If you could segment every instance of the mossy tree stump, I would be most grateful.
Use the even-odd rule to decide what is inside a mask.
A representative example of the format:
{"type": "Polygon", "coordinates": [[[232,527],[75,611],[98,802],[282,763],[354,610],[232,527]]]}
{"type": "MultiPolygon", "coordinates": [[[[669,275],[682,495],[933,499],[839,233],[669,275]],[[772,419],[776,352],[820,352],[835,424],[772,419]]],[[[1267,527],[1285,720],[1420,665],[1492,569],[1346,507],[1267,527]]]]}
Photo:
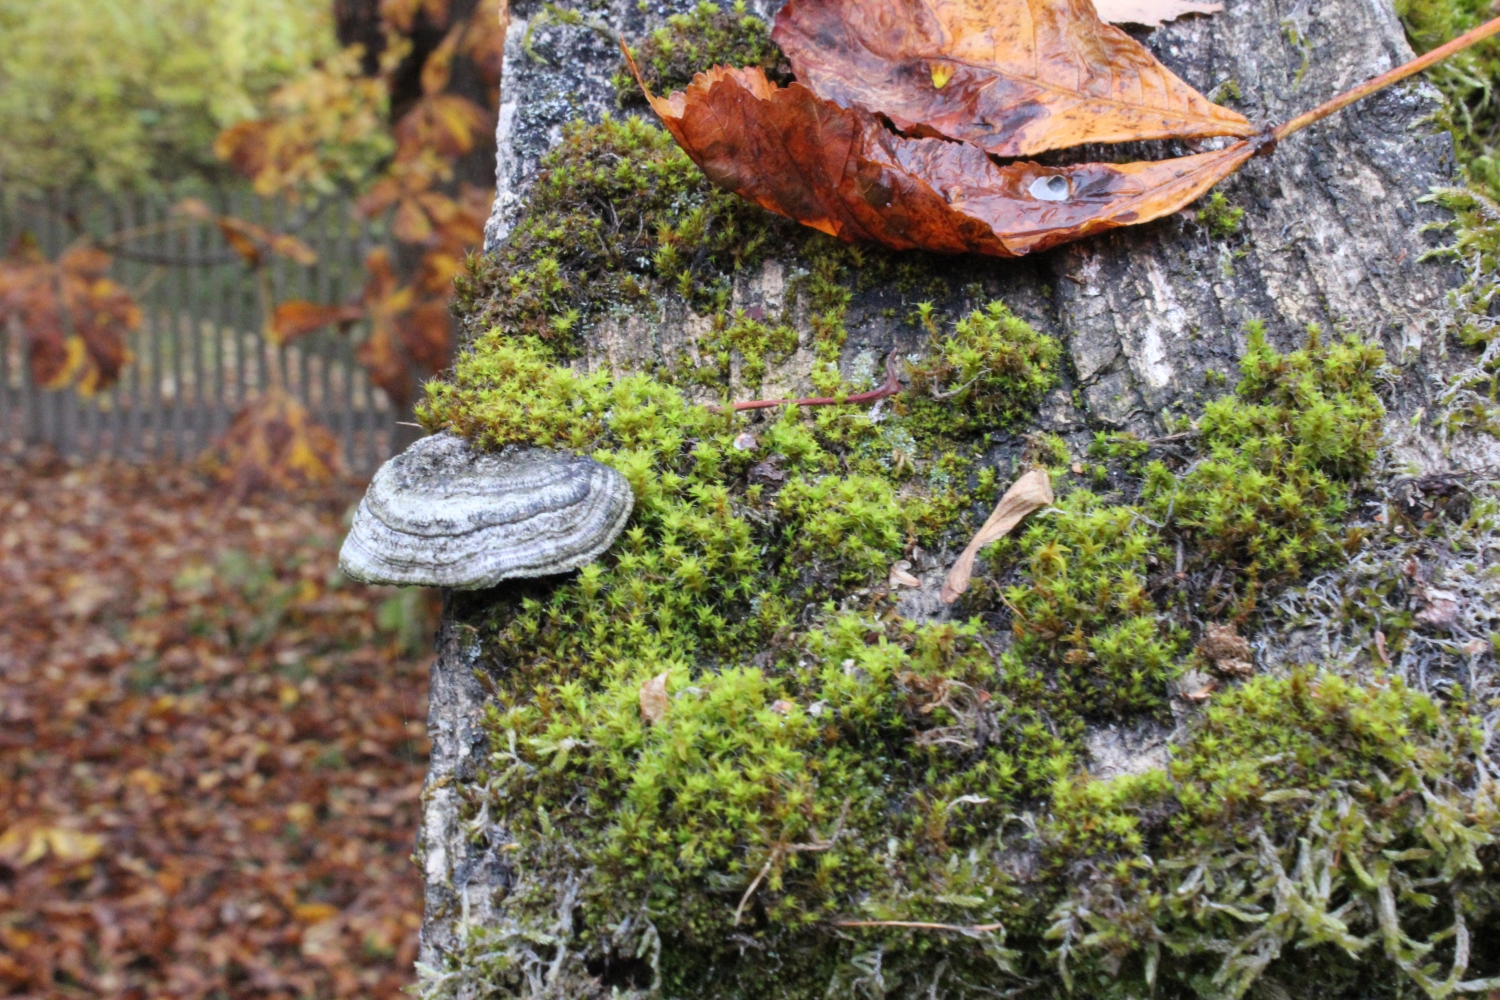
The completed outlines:
{"type": "MultiPolygon", "coordinates": [[[[432,756],[418,856],[425,874],[424,989],[435,996],[903,996],[1437,996],[1500,974],[1496,804],[1486,778],[1494,719],[1493,579],[1483,569],[1494,527],[1489,500],[1410,477],[1392,499],[1392,468],[1432,474],[1496,459],[1492,437],[1440,438],[1432,426],[1436,389],[1462,359],[1444,339],[1454,268],[1428,258],[1444,215],[1422,197],[1453,178],[1452,142],[1434,123],[1441,99],[1420,81],[1391,89],[1296,136],[1179,216],[1014,262],[851,249],[711,190],[620,83],[616,30],[631,40],[662,89],[714,60],[777,64],[761,23],[776,4],[729,11],[618,1],[566,7],[513,3],[499,129],[499,189],[485,256],[460,289],[468,345],[451,380],[431,391],[422,419],[490,447],[525,442],[589,453],[632,480],[637,512],[614,552],[574,575],[447,597],[431,689],[432,756]],[[952,607],[937,598],[945,569],[1019,469],[1047,466],[1059,503],[983,554],[971,591],[952,607]],[[908,388],[878,405],[731,415],[710,405],[740,398],[851,394],[878,384],[891,356],[908,388]],[[640,687],[665,673],[670,708],[662,719],[642,718],[640,687]]],[[[1144,38],[1171,70],[1254,120],[1280,121],[1411,56],[1385,2],[1228,3],[1223,14],[1177,22],[1144,38]]]]}

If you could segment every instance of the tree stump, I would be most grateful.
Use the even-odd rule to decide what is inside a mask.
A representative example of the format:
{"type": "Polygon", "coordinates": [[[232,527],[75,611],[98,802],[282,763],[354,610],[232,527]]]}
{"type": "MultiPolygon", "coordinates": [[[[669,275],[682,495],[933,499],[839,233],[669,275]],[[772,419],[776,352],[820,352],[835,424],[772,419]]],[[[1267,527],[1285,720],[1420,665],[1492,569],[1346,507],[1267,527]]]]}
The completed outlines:
{"type": "MultiPolygon", "coordinates": [[[[878,383],[884,358],[929,356],[939,332],[912,317],[921,301],[950,323],[994,300],[1064,349],[1059,378],[1023,421],[973,439],[964,458],[995,473],[998,490],[1054,436],[1079,468],[1097,434],[1126,433],[1170,450],[1184,425],[1236,382],[1258,320],[1271,350],[1293,352],[1316,324],[1325,342],[1350,336],[1380,346],[1399,370],[1385,388],[1388,468],[1414,464],[1417,478],[1494,460],[1494,442],[1481,435],[1442,446],[1420,416],[1433,413],[1442,376],[1458,363],[1445,339],[1446,294],[1459,280],[1453,267],[1425,256],[1442,238],[1426,228],[1446,217],[1423,199],[1432,187],[1453,183],[1452,139],[1434,123],[1442,98],[1420,79],[1393,87],[1293,137],[1219,187],[1230,207],[1244,210],[1236,231],[1215,235],[1195,210],[1019,260],[955,259],[928,269],[916,290],[892,280],[852,287],[836,369],[850,388],[878,383]]],[[[636,950],[623,954],[567,943],[591,918],[564,892],[552,926],[513,927],[513,894],[531,891],[505,802],[524,813],[531,804],[484,793],[518,751],[498,745],[483,715],[518,666],[487,645],[487,630],[524,601],[549,601],[551,583],[447,594],[431,688],[432,755],[417,855],[425,875],[424,988],[434,995],[674,993],[653,964],[669,944],[619,933],[636,950]]],[[[1252,987],[1258,996],[1395,996],[1403,988],[1400,956],[1328,944],[1303,952],[1252,942],[1258,972],[1216,976],[1217,958],[1169,980],[1156,971],[1177,960],[1165,932],[1123,922],[1119,939],[1083,945],[1107,910],[1131,894],[1061,889],[1052,938],[1025,943],[949,917],[892,945],[829,920],[882,919],[874,910],[815,913],[840,959],[806,995],[1064,992],[1062,947],[1099,952],[1079,995],[1102,995],[1110,970],[1169,995],[1230,995],[1252,987]],[[947,946],[988,950],[994,981],[975,980],[972,955],[945,967],[947,946]]],[[[1274,0],[1268,5],[1229,0],[1222,14],[1186,18],[1139,37],[1183,80],[1258,121],[1281,121],[1412,57],[1399,22],[1384,0],[1274,0]]],[[[526,214],[540,166],[571,123],[649,111],[620,103],[612,80],[620,67],[617,33],[637,44],[690,3],[593,2],[566,16],[538,1],[512,3],[499,125],[498,192],[485,250],[502,252],[526,214]]],[[[1072,770],[1101,779],[1150,773],[1197,726],[1204,703],[1236,682],[1207,644],[1209,614],[1198,596],[1154,598],[1181,633],[1177,679],[1160,687],[1156,711],[1088,712],[1072,770]]],[[[748,316],[790,316],[797,344],[759,370],[731,351],[724,384],[683,384],[690,401],[815,395],[820,358],[804,263],[775,249],[733,275],[729,306],[748,316]]],[[[833,592],[843,610],[881,600],[888,620],[929,627],[973,618],[978,646],[1000,657],[1014,628],[1004,588],[1030,579],[1022,568],[989,567],[994,583],[956,611],[937,597],[944,571],[994,501],[973,501],[938,543],[902,552],[920,586],[902,588],[878,578],[833,592]]],[[[622,376],[704,356],[713,317],[690,298],[669,293],[581,320],[574,370],[622,376]]],[[[1246,656],[1265,677],[1292,677],[1292,665],[1387,638],[1381,628],[1310,619],[1304,590],[1309,573],[1267,589],[1264,607],[1233,590],[1246,656]]],[[[736,969],[695,981],[702,995],[751,995],[749,965],[776,966],[775,946],[745,936],[736,969]]],[[[728,912],[757,905],[752,875],[775,870],[791,846],[778,857],[746,856],[721,894],[728,912]]],[[[1104,871],[1106,853],[1062,866],[1047,877],[1091,885],[1137,877],[1104,871]]],[[[494,289],[477,279],[462,307],[471,339],[493,321],[494,289]]],[[[1208,592],[1216,556],[1196,557],[1176,534],[1177,575],[1208,592]]],[[[1039,849],[1019,835],[1003,853],[1018,886],[1038,875],[1039,849]]],[[[1402,539],[1383,536],[1366,550],[1366,571],[1394,575],[1402,539]]],[[[1046,826],[1048,812],[1032,794],[995,823],[1046,826]]],[[[1366,682],[1388,652],[1372,645],[1340,670],[1366,682]]],[[[1494,670],[1493,650],[1474,654],[1465,682],[1472,694],[1494,670]]],[[[1475,945],[1472,974],[1498,975],[1493,946],[1475,945]]],[[[1319,594],[1347,585],[1347,571],[1324,567],[1319,594]]],[[[820,820],[800,846],[825,842],[843,832],[820,820]]],[[[1421,568],[1401,581],[1420,609],[1421,568]]],[[[799,629],[827,621],[816,607],[798,614],[799,629]]],[[[1132,495],[1111,465],[1098,482],[1132,495]]],[[[769,20],[780,4],[761,0],[746,12],[769,20]]],[[[1174,473],[1188,475],[1193,456],[1166,457],[1174,473]]],[[[1354,506],[1347,518],[1366,526],[1374,509],[1354,506]]],[[[693,668],[710,672],[735,666],[707,657],[693,668]]],[[[576,892],[594,870],[578,855],[576,892]]],[[[864,829],[863,850],[883,850],[883,840],[864,829]]],[[[1241,837],[1246,856],[1272,847],[1241,837]]],[[[1246,914],[1246,938],[1268,917],[1246,914]]],[[[1456,654],[1431,669],[1458,671],[1456,654]]],[[[1487,909],[1475,925],[1498,926],[1487,909]]]]}

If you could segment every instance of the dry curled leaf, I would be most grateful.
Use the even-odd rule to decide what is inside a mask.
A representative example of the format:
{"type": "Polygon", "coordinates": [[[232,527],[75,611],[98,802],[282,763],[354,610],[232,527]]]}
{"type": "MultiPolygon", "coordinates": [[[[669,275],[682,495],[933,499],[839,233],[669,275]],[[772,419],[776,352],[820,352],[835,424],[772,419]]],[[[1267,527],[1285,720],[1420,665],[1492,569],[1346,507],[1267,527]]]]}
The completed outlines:
{"type": "Polygon", "coordinates": [[[1202,638],[1197,647],[1198,652],[1211,662],[1215,669],[1222,674],[1233,677],[1244,677],[1253,674],[1253,650],[1248,640],[1238,634],[1233,624],[1211,624],[1206,626],[1202,638]]]}
{"type": "Polygon", "coordinates": [[[648,724],[657,724],[666,716],[670,703],[666,687],[669,673],[663,672],[645,682],[641,687],[639,693],[639,700],[642,717],[648,724]]]}
{"type": "Polygon", "coordinates": [[[999,167],[977,146],[934,139],[909,139],[894,134],[867,110],[841,107],[797,83],[783,89],[770,82],[759,69],[718,68],[696,77],[687,90],[664,98],[646,95],[670,133],[712,181],[777,213],[848,241],[874,241],[893,248],[1017,257],[1115,227],[1145,222],[1178,211],[1252,156],[1259,145],[1245,140],[1222,150],[1156,162],[1049,167],[1026,161],[999,167]]]}
{"type": "Polygon", "coordinates": [[[975,144],[993,155],[1013,157],[1093,143],[1218,136],[1252,137],[1257,129],[1238,113],[1211,103],[1160,63],[1141,43],[1101,20],[1088,0],[793,0],[777,15],[773,38],[785,52],[798,80],[823,99],[881,114],[907,134],[943,136],[975,144]]]}
{"type": "Polygon", "coordinates": [[[921,580],[910,572],[912,565],[909,560],[900,560],[893,564],[889,572],[888,582],[891,587],[902,586],[917,588],[921,586],[921,580]]]}
{"type": "Polygon", "coordinates": [[[955,562],[943,584],[940,595],[943,602],[951,604],[968,589],[974,561],[980,549],[1006,535],[1032,511],[1052,503],[1054,499],[1046,469],[1037,468],[1029,471],[1016,480],[1001,498],[994,511],[955,562]]]}

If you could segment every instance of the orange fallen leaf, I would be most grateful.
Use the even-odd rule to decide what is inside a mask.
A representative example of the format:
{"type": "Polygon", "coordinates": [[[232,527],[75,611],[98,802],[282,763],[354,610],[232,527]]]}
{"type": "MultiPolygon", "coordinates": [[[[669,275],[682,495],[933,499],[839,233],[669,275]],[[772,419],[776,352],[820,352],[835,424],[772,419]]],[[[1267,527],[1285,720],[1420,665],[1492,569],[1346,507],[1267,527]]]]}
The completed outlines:
{"type": "Polygon", "coordinates": [[[1217,136],[1251,137],[1258,130],[1237,112],[1213,104],[1167,69],[1141,43],[1101,20],[1088,0],[792,0],[778,14],[772,36],[788,57],[797,79],[820,97],[847,108],[858,107],[886,116],[898,129],[912,135],[938,135],[975,144],[993,155],[1012,157],[1092,143],[1217,136]]]}
{"type": "Polygon", "coordinates": [[[1026,473],[1016,480],[1001,498],[994,511],[961,554],[950,570],[940,593],[943,602],[951,604],[968,589],[974,561],[980,549],[1006,535],[1026,516],[1034,510],[1052,503],[1054,499],[1046,469],[1037,468],[1026,473]]]}
{"type": "Polygon", "coordinates": [[[1269,153],[1289,135],[1500,30],[1500,17],[1275,127],[1255,128],[1236,113],[1214,105],[1170,74],[1127,36],[1101,23],[1086,0],[800,0],[796,0],[778,16],[777,37],[809,82],[779,88],[758,69],[715,67],[664,99],[651,94],[622,39],[627,62],[670,134],[714,183],[798,222],[848,241],[870,241],[892,248],[1016,257],[1119,226],[1140,224],[1178,211],[1259,153],[1269,153]],[[1015,155],[1082,143],[1212,135],[1246,136],[1221,150],[1161,161],[1051,167],[1025,161],[999,166],[989,155],[1015,155]]]}
{"type": "Polygon", "coordinates": [[[649,724],[659,723],[667,713],[670,703],[666,687],[669,673],[662,672],[644,683],[639,690],[639,701],[642,717],[649,724]]]}
{"type": "Polygon", "coordinates": [[[1222,150],[1163,161],[1116,165],[1091,163],[1055,168],[1025,161],[998,167],[980,147],[934,139],[909,139],[893,134],[869,111],[840,107],[799,84],[778,88],[758,69],[718,68],[697,76],[687,90],[664,98],[646,95],[670,133],[712,181],[782,215],[848,241],[874,241],[893,248],[1017,257],[1094,233],[1169,215],[1191,202],[1255,154],[1258,144],[1242,141],[1222,150]]]}

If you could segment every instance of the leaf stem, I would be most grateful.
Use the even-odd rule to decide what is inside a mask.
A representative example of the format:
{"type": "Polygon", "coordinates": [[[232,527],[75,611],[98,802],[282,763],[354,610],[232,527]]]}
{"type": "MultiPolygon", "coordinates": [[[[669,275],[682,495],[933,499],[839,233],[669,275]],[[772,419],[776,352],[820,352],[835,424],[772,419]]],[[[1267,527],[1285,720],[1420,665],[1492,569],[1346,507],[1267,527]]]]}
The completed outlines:
{"type": "Polygon", "coordinates": [[[1351,104],[1392,84],[1422,71],[1453,54],[1500,32],[1500,16],[1423,55],[1371,79],[1276,127],[1272,133],[1274,140],[1279,141],[1351,104]]]}

